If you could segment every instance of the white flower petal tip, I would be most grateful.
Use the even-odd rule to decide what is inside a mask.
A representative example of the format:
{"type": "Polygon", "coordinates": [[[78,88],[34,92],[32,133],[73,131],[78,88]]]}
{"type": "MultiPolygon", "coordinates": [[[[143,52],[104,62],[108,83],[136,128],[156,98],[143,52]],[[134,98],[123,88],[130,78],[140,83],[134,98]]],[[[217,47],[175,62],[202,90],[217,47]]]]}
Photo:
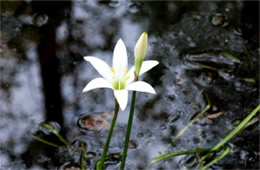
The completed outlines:
{"type": "Polygon", "coordinates": [[[114,94],[120,107],[122,111],[124,111],[127,105],[128,99],[128,92],[125,88],[124,90],[114,90],[114,94]]]}
{"type": "Polygon", "coordinates": [[[110,68],[107,63],[100,59],[96,57],[89,56],[85,56],[84,59],[90,63],[97,71],[100,75],[108,80],[112,77],[112,72],[110,68]]]}
{"type": "Polygon", "coordinates": [[[116,71],[121,70],[126,70],[128,65],[128,61],[126,47],[124,43],[120,38],[117,42],[117,43],[114,49],[113,56],[113,67],[116,71]]]}
{"type": "Polygon", "coordinates": [[[126,46],[125,45],[122,39],[120,38],[117,42],[116,46],[117,45],[122,46],[126,46]]]}
{"type": "Polygon", "coordinates": [[[155,60],[147,60],[143,62],[141,67],[140,74],[138,75],[140,75],[148,71],[159,64],[159,62],[155,60]]]}
{"type": "Polygon", "coordinates": [[[94,89],[101,88],[112,88],[111,84],[105,79],[103,78],[96,78],[92,80],[85,86],[85,87],[82,92],[86,92],[94,89]]]}
{"type": "Polygon", "coordinates": [[[153,94],[157,94],[156,93],[153,87],[149,84],[145,82],[141,81],[136,81],[138,82],[134,82],[128,85],[127,90],[137,91],[141,92],[145,92],[153,94]]]}

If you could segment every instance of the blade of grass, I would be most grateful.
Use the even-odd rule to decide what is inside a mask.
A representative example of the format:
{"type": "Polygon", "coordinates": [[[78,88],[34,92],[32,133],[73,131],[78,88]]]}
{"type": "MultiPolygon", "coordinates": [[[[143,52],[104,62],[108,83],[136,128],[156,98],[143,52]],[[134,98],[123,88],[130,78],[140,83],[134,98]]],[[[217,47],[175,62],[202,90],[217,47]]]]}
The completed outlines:
{"type": "MultiPolygon", "coordinates": [[[[176,152],[171,153],[162,155],[159,156],[154,158],[152,162],[149,164],[153,164],[159,161],[161,161],[168,158],[185,154],[193,154],[203,152],[209,152],[199,160],[201,161],[201,162],[207,158],[212,152],[219,151],[228,140],[240,131],[247,127],[249,123],[253,120],[251,120],[260,109],[260,105],[257,106],[235,129],[214,147],[210,149],[208,148],[200,148],[193,150],[184,151],[176,152]],[[232,134],[234,135],[229,135],[232,134]]],[[[201,167],[201,170],[205,170],[217,162],[221,159],[225,157],[230,151],[230,147],[225,147],[223,152],[220,154],[213,160],[206,165],[201,167]]],[[[255,122],[254,120],[253,122],[255,122]]]]}
{"type": "Polygon", "coordinates": [[[193,154],[197,153],[206,152],[210,151],[210,148],[197,148],[199,149],[192,150],[182,151],[170,153],[161,155],[154,158],[153,159],[151,163],[150,164],[150,165],[163,160],[171,157],[182,155],[189,154],[193,154]]]}
{"type": "Polygon", "coordinates": [[[37,136],[32,135],[33,138],[41,142],[50,146],[59,148],[63,146],[60,146],[58,145],[43,139],[37,136]]]}
{"type": "Polygon", "coordinates": [[[44,122],[39,125],[43,126],[48,129],[55,135],[57,136],[59,140],[65,144],[67,148],[70,148],[70,146],[66,140],[61,136],[57,130],[56,130],[50,125],[44,122]]]}
{"type": "Polygon", "coordinates": [[[205,94],[207,102],[208,103],[204,109],[198,114],[184,127],[176,136],[177,137],[175,137],[170,141],[173,143],[189,128],[196,120],[210,109],[211,105],[210,101],[207,94],[205,94]]]}
{"type": "Polygon", "coordinates": [[[199,64],[200,67],[206,69],[212,70],[213,71],[217,71],[218,72],[220,70],[214,67],[203,64],[199,64]]]}
{"type": "Polygon", "coordinates": [[[80,146],[81,144],[81,150],[82,148],[80,159],[80,168],[81,170],[85,170],[85,166],[86,154],[85,145],[81,143],[80,146]]]}
{"type": "Polygon", "coordinates": [[[242,129],[244,129],[250,126],[259,121],[259,117],[257,116],[253,118],[245,125],[246,126],[242,129]]]}
{"type": "Polygon", "coordinates": [[[231,150],[229,146],[228,146],[226,147],[225,147],[224,151],[220,154],[214,159],[210,162],[204,166],[201,167],[200,170],[206,170],[207,169],[214,164],[223,158],[230,153],[230,149],[231,150]]]}
{"type": "Polygon", "coordinates": [[[227,58],[233,60],[235,62],[240,63],[241,62],[240,59],[233,55],[229,52],[225,51],[221,51],[221,55],[222,55],[227,58]]]}
{"type": "Polygon", "coordinates": [[[256,114],[260,109],[260,104],[243,120],[235,129],[234,129],[223,139],[218,143],[210,150],[208,154],[207,154],[200,159],[200,162],[203,162],[210,154],[212,152],[217,150],[221,147],[234,136],[242,130],[243,130],[246,125],[256,114]]]}
{"type": "Polygon", "coordinates": [[[249,67],[251,70],[254,70],[254,64],[252,58],[247,49],[245,45],[244,44],[243,49],[248,59],[249,67]]]}
{"type": "Polygon", "coordinates": [[[256,80],[253,78],[240,78],[238,79],[248,83],[256,83],[256,80]]]}

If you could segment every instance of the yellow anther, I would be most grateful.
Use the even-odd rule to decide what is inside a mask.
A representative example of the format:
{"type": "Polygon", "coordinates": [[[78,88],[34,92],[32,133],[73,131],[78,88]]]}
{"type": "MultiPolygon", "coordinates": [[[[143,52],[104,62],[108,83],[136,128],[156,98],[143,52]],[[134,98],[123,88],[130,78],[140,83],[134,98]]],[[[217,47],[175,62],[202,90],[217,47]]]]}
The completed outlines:
{"type": "Polygon", "coordinates": [[[127,69],[126,68],[125,75],[126,76],[129,70],[127,69]]]}
{"type": "Polygon", "coordinates": [[[124,78],[124,81],[126,81],[131,77],[128,76],[124,78]]]}
{"type": "Polygon", "coordinates": [[[115,71],[113,67],[111,67],[112,72],[115,73],[115,71]]]}

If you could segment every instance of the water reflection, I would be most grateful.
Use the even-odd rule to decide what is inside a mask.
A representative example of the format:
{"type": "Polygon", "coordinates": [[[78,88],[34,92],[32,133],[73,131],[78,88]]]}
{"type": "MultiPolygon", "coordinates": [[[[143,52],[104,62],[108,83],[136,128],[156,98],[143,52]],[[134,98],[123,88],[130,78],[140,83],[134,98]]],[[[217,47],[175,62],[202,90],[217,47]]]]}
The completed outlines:
{"type": "MultiPolygon", "coordinates": [[[[155,87],[157,95],[138,94],[136,110],[128,158],[127,166],[136,169],[150,168],[148,165],[152,157],[168,152],[195,148],[199,146],[210,147],[225,135],[232,127],[232,122],[243,118],[245,114],[244,110],[251,110],[259,101],[259,81],[253,79],[259,75],[259,64],[258,51],[255,45],[255,27],[260,20],[250,20],[247,13],[250,3],[230,2],[171,2],[105,1],[45,2],[15,1],[11,2],[5,1],[1,4],[1,72],[1,105],[0,109],[1,123],[1,151],[0,156],[2,169],[18,169],[39,168],[50,169],[70,167],[78,167],[78,162],[82,149],[79,141],[84,142],[88,159],[87,166],[93,168],[102,151],[110,119],[106,117],[89,115],[84,118],[84,124],[91,125],[88,129],[100,123],[98,118],[102,118],[102,126],[95,129],[100,132],[96,134],[78,130],[77,121],[82,113],[103,112],[109,112],[113,110],[114,102],[112,98],[113,94],[110,90],[94,90],[86,94],[81,93],[84,86],[99,74],[81,58],[86,55],[100,56],[106,62],[111,62],[113,47],[118,39],[122,38],[126,43],[130,59],[128,64],[133,65],[133,48],[136,40],[142,31],[149,31],[149,49],[147,59],[154,59],[161,62],[158,66],[142,77],[146,81],[155,87]],[[31,135],[39,123],[47,120],[57,122],[61,127],[61,133],[72,146],[72,150],[52,148],[32,139],[31,135]],[[190,120],[194,114],[202,110],[207,103],[204,96],[205,91],[209,96],[213,107],[206,116],[197,122],[175,143],[173,147],[169,147],[169,142],[190,120]],[[244,44],[253,58],[254,70],[249,69],[248,60],[243,49],[244,44]],[[222,54],[223,49],[238,57],[239,62],[225,58],[222,54]],[[212,16],[219,16],[219,12],[224,16],[225,22],[219,18],[212,23],[212,16]],[[208,119],[217,113],[226,113],[215,117],[208,119]],[[240,13],[242,17],[242,30],[240,26],[240,13]]],[[[254,124],[251,129],[238,138],[233,143],[236,152],[218,166],[223,167],[256,168],[260,155],[255,154],[259,141],[259,132],[254,130],[254,124]],[[251,163],[245,165],[243,159],[247,159],[251,163]],[[246,143],[244,137],[252,139],[246,143]]],[[[109,152],[112,156],[107,169],[112,169],[118,167],[118,153],[122,150],[125,127],[129,107],[119,117],[109,152]]],[[[183,167],[197,167],[196,159],[192,157],[178,157],[156,164],[151,168],[177,169],[183,167]]]]}

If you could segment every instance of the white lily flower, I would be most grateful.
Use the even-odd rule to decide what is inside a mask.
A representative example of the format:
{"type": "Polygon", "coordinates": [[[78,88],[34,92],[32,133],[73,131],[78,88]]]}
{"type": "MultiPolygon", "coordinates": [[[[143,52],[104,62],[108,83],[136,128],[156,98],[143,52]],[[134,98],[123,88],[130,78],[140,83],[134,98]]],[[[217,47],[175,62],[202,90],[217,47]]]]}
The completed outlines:
{"type": "MultiPolygon", "coordinates": [[[[109,67],[107,63],[100,59],[96,57],[90,56],[85,56],[84,59],[90,63],[99,73],[103,77],[96,78],[90,81],[82,91],[85,92],[98,88],[110,88],[114,90],[114,95],[118,102],[122,111],[126,108],[128,100],[128,90],[134,91],[145,92],[149,93],[156,94],[156,93],[153,87],[147,83],[142,81],[134,81],[135,76],[134,73],[135,69],[134,66],[128,71],[128,60],[126,48],[124,42],[120,39],[119,39],[114,49],[113,56],[113,66],[109,67]]],[[[143,61],[139,76],[144,73],[156,66],[160,62],[153,60],[143,61]]]]}

